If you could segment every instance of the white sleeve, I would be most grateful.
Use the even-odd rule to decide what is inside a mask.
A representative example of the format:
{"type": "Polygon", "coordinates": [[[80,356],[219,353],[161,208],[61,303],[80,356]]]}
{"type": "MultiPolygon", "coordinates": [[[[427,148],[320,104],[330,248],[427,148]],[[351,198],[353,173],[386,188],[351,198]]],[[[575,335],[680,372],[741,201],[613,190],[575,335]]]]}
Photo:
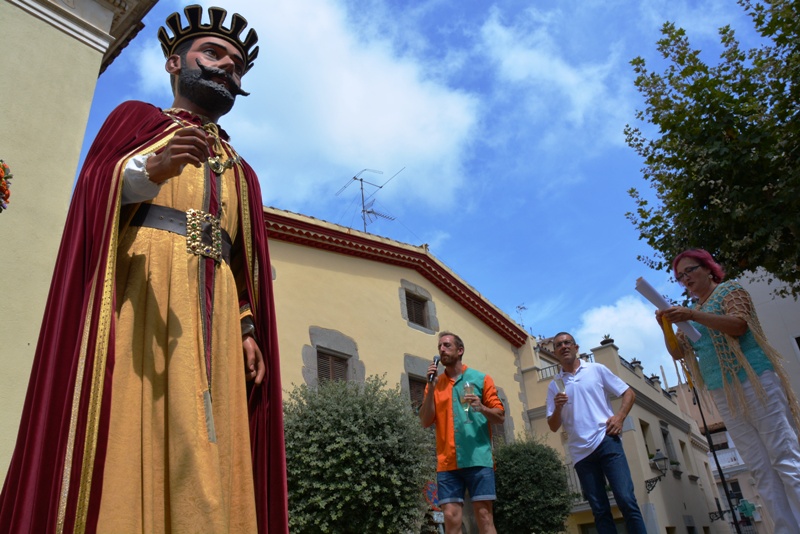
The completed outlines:
{"type": "Polygon", "coordinates": [[[602,364],[598,364],[605,390],[614,394],[615,396],[620,397],[630,386],[626,383],[609,369],[602,364]]]}
{"type": "Polygon", "coordinates": [[[157,184],[151,181],[146,171],[146,162],[154,153],[133,156],[127,163],[123,172],[122,197],[122,204],[124,205],[142,202],[151,200],[157,196],[160,190],[161,184],[157,184]]]}
{"type": "Polygon", "coordinates": [[[546,417],[548,418],[553,414],[555,410],[555,406],[554,397],[557,392],[557,388],[552,380],[548,386],[546,401],[546,417]]]}

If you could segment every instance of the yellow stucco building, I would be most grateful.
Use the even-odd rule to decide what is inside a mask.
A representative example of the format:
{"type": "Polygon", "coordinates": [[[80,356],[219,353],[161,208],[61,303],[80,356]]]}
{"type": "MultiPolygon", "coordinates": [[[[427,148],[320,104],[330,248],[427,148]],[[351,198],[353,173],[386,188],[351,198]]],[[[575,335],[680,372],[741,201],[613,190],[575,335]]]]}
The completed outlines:
{"type": "Polygon", "coordinates": [[[438,332],[446,330],[459,334],[465,342],[464,364],[492,375],[507,410],[504,434],[510,438],[524,428],[525,403],[519,371],[520,355],[532,352],[531,340],[524,330],[432,255],[425,246],[412,246],[304,216],[272,208],[265,208],[273,270],[283,382],[286,390],[294,384],[316,384],[320,376],[336,376],[360,381],[367,375],[385,375],[389,384],[400,384],[414,399],[421,396],[428,366],[437,352],[438,332]]]}
{"type": "Polygon", "coordinates": [[[47,295],[69,203],[97,77],[113,60],[142,27],[141,20],[157,0],[130,0],[123,2],[104,0],[1,0],[0,5],[0,48],[3,52],[2,66],[4,81],[0,86],[0,157],[9,165],[14,176],[9,209],[0,214],[3,247],[0,276],[3,281],[0,329],[0,406],[0,427],[8,430],[0,434],[0,475],[4,478],[14,445],[47,295]]]}

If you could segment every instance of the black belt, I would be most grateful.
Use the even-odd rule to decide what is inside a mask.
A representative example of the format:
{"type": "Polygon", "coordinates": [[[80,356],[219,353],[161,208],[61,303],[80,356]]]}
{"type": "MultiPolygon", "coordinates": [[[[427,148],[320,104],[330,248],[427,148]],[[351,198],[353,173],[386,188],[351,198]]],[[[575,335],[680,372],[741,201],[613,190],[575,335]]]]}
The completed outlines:
{"type": "Polygon", "coordinates": [[[228,233],[220,227],[219,219],[210,214],[197,210],[189,210],[185,212],[163,206],[151,204],[142,204],[139,208],[130,222],[131,226],[149,227],[167,231],[187,237],[187,252],[212,258],[218,261],[223,260],[230,265],[232,241],[228,233]]]}

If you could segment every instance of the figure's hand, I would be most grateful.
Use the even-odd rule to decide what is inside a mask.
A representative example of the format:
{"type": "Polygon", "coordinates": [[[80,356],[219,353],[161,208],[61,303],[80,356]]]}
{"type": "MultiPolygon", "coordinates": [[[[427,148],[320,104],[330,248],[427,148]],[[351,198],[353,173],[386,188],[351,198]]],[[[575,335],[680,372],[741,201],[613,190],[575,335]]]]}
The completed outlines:
{"type": "Polygon", "coordinates": [[[245,367],[245,376],[247,381],[255,381],[255,385],[260,385],[264,378],[266,371],[265,363],[261,351],[252,335],[244,336],[242,341],[245,367]]]}
{"type": "Polygon", "coordinates": [[[554,396],[554,401],[556,408],[562,408],[568,401],[568,397],[566,393],[560,392],[554,396]]]}
{"type": "Polygon", "coordinates": [[[208,157],[207,133],[198,127],[187,127],[177,131],[162,150],[148,159],[146,167],[149,179],[157,184],[179,175],[185,165],[190,164],[199,168],[208,157]]]}
{"type": "Polygon", "coordinates": [[[611,436],[615,436],[620,434],[622,430],[622,426],[624,419],[618,416],[619,415],[614,415],[607,420],[606,425],[606,434],[611,436]]]}

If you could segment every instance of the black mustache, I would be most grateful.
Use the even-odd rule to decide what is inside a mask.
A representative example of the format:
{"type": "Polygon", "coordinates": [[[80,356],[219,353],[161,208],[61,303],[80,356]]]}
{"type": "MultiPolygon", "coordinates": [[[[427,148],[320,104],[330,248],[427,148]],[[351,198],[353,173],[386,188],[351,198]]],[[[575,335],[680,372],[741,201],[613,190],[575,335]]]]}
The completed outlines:
{"type": "Polygon", "coordinates": [[[198,58],[196,62],[202,73],[204,79],[209,80],[214,77],[220,77],[227,81],[229,86],[234,94],[235,97],[240,95],[245,97],[251,94],[242,90],[229,73],[224,70],[213,67],[203,65],[198,58]]]}

